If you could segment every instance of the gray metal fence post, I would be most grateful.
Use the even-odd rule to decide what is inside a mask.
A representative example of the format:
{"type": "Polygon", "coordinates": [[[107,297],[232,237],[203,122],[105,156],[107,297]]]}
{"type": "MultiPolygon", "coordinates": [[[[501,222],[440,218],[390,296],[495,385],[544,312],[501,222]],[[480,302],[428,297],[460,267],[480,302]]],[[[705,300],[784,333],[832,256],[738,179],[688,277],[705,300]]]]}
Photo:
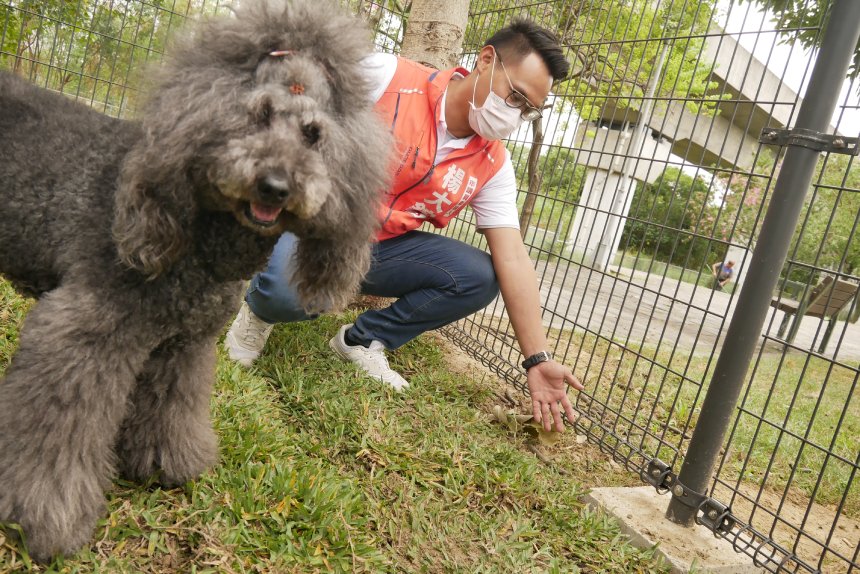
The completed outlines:
{"type": "MultiPolygon", "coordinates": [[[[697,511],[686,491],[705,493],[727,429],[733,415],[769,306],[773,290],[777,283],[817,163],[819,151],[791,145],[787,151],[774,188],[773,194],[737,305],[690,443],[667,513],[669,520],[689,526],[694,523],[697,511]]],[[[833,4],[825,35],[795,127],[822,133],[826,132],[837,103],[840,91],[860,35],[860,0],[836,0],[833,4]]]]}

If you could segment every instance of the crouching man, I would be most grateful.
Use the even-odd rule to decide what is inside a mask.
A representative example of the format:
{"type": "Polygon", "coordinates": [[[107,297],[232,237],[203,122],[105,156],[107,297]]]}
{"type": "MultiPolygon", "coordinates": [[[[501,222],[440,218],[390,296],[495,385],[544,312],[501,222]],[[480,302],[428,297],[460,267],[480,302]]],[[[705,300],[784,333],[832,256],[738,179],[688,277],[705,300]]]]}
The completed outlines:
{"type": "MultiPolygon", "coordinates": [[[[542,323],[537,278],[519,232],[515,175],[508,152],[500,140],[512,134],[523,122],[538,119],[553,82],[565,78],[570,68],[554,35],[533,23],[520,20],[492,35],[480,51],[473,72],[460,68],[439,71],[393,55],[375,54],[366,59],[367,76],[373,86],[377,108],[392,128],[397,147],[394,181],[380,210],[381,228],[372,252],[372,265],[361,286],[364,294],[397,299],[390,307],[363,312],[354,323],[342,326],[330,344],[335,353],[399,391],[410,384],[388,364],[384,351],[393,351],[424,332],[444,326],[484,308],[501,292],[523,356],[535,418],[549,430],[551,419],[559,431],[563,430],[562,411],[573,421],[574,413],[566,392],[568,384],[577,390],[584,388],[567,367],[551,359],[542,323]],[[417,230],[425,221],[442,228],[468,204],[476,215],[477,229],[485,235],[490,254],[453,239],[417,230]]],[[[257,359],[275,323],[311,319],[302,309],[289,279],[297,239],[288,233],[280,238],[266,270],[254,277],[240,311],[227,334],[226,347],[231,358],[248,367],[257,359]]]]}

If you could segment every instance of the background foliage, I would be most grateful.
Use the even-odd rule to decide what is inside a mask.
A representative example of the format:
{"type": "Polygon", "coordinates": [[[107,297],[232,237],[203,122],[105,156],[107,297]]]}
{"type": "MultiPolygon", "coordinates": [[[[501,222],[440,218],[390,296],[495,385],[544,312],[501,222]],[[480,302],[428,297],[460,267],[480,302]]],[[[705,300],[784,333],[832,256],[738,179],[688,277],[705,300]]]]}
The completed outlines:
{"type": "Polygon", "coordinates": [[[190,15],[209,14],[218,9],[217,0],[150,0],[146,2],[106,0],[13,0],[0,7],[0,19],[3,23],[0,67],[10,69],[38,84],[88,101],[96,108],[115,116],[125,115],[134,96],[134,77],[149,60],[160,58],[170,33],[190,15]]]}

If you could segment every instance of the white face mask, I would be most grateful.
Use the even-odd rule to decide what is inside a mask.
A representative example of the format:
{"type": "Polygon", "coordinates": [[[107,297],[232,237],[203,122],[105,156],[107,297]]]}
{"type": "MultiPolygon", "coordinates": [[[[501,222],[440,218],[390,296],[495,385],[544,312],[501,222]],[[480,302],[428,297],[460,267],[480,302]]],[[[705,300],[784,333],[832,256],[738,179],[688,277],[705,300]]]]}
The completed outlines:
{"type": "Polygon", "coordinates": [[[477,83],[476,79],[468,116],[469,125],[478,135],[487,140],[499,140],[508,136],[516,130],[523,122],[520,109],[508,106],[503,98],[496,94],[492,89],[496,56],[494,55],[490,78],[490,91],[482,107],[476,107],[474,102],[477,83]]]}

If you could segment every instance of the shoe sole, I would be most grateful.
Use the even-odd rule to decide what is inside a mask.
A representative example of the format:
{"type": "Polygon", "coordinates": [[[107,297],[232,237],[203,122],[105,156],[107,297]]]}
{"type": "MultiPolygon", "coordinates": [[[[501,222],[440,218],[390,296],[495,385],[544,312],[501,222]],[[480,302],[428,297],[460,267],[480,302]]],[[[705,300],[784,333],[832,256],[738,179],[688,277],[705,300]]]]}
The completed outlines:
{"type": "Polygon", "coordinates": [[[329,347],[334,351],[337,356],[343,360],[351,362],[350,357],[345,356],[341,350],[340,350],[336,340],[337,339],[337,335],[329,340],[329,347]]]}

